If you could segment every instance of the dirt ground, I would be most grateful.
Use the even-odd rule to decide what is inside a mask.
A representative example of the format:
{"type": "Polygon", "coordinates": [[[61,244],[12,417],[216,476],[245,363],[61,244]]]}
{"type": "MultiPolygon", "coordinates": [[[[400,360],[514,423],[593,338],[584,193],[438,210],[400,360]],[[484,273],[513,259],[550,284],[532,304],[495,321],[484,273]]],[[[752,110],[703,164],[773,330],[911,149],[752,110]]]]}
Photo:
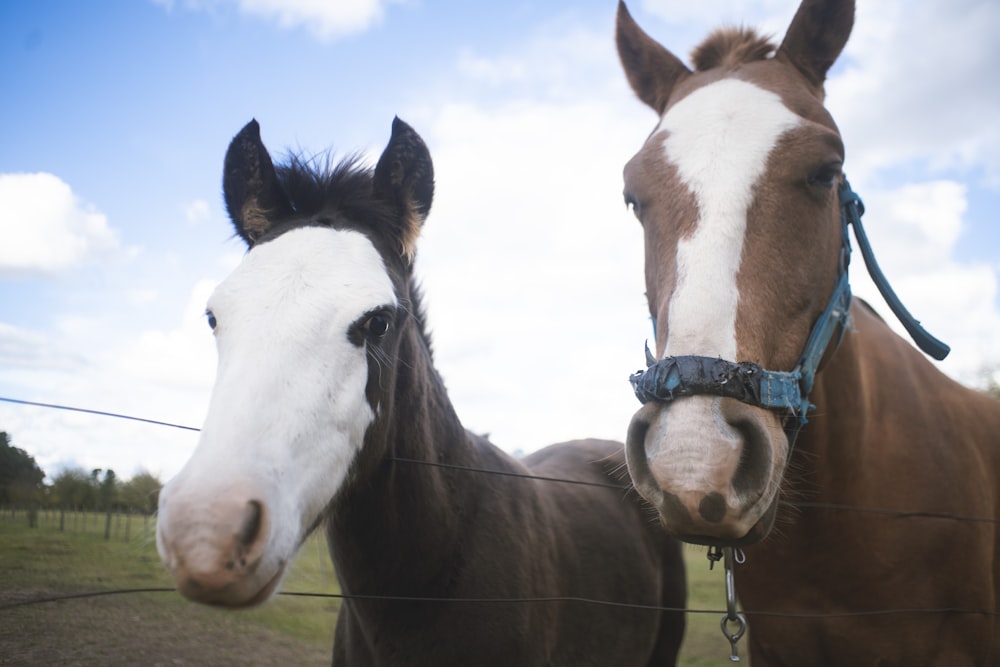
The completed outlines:
{"type": "MultiPolygon", "coordinates": [[[[259,666],[292,665],[330,665],[332,647],[321,647],[279,636],[241,618],[239,613],[224,613],[191,605],[164,605],[155,593],[138,593],[42,603],[3,609],[4,604],[25,599],[35,599],[58,593],[42,590],[4,590],[3,573],[0,571],[0,667],[27,666],[161,666],[242,665],[259,666]]],[[[331,636],[335,618],[331,615],[331,636]]]]}

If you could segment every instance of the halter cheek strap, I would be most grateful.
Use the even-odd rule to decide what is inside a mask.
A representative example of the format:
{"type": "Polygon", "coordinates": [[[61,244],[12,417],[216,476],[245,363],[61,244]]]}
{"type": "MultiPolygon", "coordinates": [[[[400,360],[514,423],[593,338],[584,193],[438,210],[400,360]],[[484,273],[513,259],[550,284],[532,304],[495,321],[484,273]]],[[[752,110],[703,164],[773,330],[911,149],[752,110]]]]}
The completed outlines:
{"type": "Polygon", "coordinates": [[[949,347],[926,332],[902,305],[876,263],[860,220],[865,208],[844,177],[839,188],[842,239],[839,277],[826,307],[813,326],[799,361],[792,371],[771,371],[751,362],[734,362],[716,358],[691,355],[672,357],[656,360],[646,347],[647,369],[630,375],[630,382],[639,401],[644,404],[653,401],[668,403],[681,397],[703,394],[733,398],[749,405],[786,412],[790,419],[786,426],[789,445],[793,445],[800,429],[807,421],[808,412],[815,408],[808,400],[820,361],[835,338],[834,350],[840,343],[849,322],[852,297],[848,276],[851,248],[848,227],[852,224],[868,270],[887,303],[920,348],[935,359],[943,359],[949,352],[949,347]]]}

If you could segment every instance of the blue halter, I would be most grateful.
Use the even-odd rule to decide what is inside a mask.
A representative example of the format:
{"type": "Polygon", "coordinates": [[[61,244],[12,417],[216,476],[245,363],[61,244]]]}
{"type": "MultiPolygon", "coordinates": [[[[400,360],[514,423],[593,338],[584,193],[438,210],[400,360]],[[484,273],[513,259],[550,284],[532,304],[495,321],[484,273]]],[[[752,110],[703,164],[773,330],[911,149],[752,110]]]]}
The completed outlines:
{"type": "Polygon", "coordinates": [[[826,307],[813,326],[799,361],[792,371],[771,371],[751,362],[733,362],[716,358],[690,355],[655,360],[646,346],[647,369],[630,375],[630,382],[639,401],[644,404],[651,401],[667,403],[680,397],[705,394],[732,398],[757,407],[786,411],[791,422],[786,425],[789,444],[793,444],[810,411],[816,407],[808,401],[819,363],[835,336],[838,347],[849,322],[852,297],[848,276],[851,248],[848,227],[853,225],[857,241],[869,273],[888,305],[921,350],[937,360],[945,359],[950,350],[947,345],[930,335],[899,301],[877,263],[861,222],[864,205],[844,177],[839,188],[842,240],[839,277],[826,307]]]}

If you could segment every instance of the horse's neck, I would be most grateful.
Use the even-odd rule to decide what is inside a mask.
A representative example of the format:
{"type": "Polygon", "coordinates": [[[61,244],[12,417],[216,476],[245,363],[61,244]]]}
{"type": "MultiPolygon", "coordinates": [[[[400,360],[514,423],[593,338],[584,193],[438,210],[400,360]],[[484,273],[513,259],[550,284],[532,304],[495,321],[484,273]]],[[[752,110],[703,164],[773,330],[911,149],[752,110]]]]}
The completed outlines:
{"type": "Polygon", "coordinates": [[[463,427],[448,396],[442,380],[434,367],[428,342],[414,325],[400,347],[393,409],[386,426],[387,457],[407,458],[439,463],[474,464],[476,451],[472,445],[470,436],[463,427]]]}
{"type": "Polygon", "coordinates": [[[820,372],[811,398],[817,407],[800,436],[796,454],[799,463],[807,467],[818,497],[829,502],[846,502],[845,494],[863,494],[866,488],[884,487],[885,462],[891,460],[897,447],[919,448],[935,442],[934,430],[942,428],[948,401],[962,401],[967,391],[943,375],[909,343],[891,331],[887,324],[864,305],[855,305],[852,314],[852,329],[844,338],[843,343],[820,372]]]}
{"type": "Polygon", "coordinates": [[[816,487],[808,493],[814,499],[833,500],[825,495],[836,491],[837,482],[828,476],[839,470],[857,470],[863,474],[866,444],[871,428],[872,410],[884,410],[885,397],[877,395],[885,388],[869,380],[889,370],[880,368],[883,362],[879,355],[873,354],[875,345],[891,344],[879,329],[885,325],[866,309],[855,304],[852,314],[852,323],[840,346],[821,367],[810,399],[816,406],[798,439],[793,457],[793,474],[796,467],[805,467],[809,471],[805,476],[816,487]]]}
{"type": "Polygon", "coordinates": [[[358,466],[360,476],[335,503],[328,529],[336,565],[346,592],[400,594],[400,586],[425,593],[441,575],[440,564],[454,562],[454,554],[461,546],[464,530],[479,501],[473,473],[414,462],[474,467],[482,465],[482,450],[463,428],[433,366],[427,342],[414,325],[400,344],[392,402],[382,408],[383,414],[375,424],[365,446],[374,450],[358,455],[377,453],[358,466]]]}

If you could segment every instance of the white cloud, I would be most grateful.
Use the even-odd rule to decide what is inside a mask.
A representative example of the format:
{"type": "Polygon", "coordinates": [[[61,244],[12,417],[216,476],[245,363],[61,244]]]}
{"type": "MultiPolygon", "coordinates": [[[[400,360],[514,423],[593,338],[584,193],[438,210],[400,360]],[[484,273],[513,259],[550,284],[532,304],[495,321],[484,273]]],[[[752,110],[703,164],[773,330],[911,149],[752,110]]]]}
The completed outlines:
{"type": "Polygon", "coordinates": [[[456,73],[465,78],[463,90],[466,100],[475,95],[481,100],[499,91],[505,104],[515,108],[517,100],[560,100],[571,103],[584,99],[600,99],[602,91],[609,94],[620,92],[620,72],[613,40],[606,31],[596,32],[578,25],[570,18],[558,17],[536,28],[536,34],[540,36],[517,45],[517,49],[497,56],[484,56],[468,50],[461,53],[456,63],[456,73]]]}
{"type": "Polygon", "coordinates": [[[0,274],[41,273],[59,271],[77,266],[119,247],[119,243],[105,216],[92,205],[81,201],[67,184],[53,174],[44,173],[12,173],[0,174],[0,233],[5,241],[0,246],[0,274]]]}
{"type": "Polygon", "coordinates": [[[210,280],[201,280],[195,285],[178,327],[168,331],[148,330],[142,332],[122,349],[114,362],[114,372],[129,382],[143,382],[170,387],[195,389],[207,392],[213,383],[216,362],[214,343],[205,319],[205,305],[217,282],[210,280]]]}
{"type": "Polygon", "coordinates": [[[184,215],[189,224],[194,225],[199,225],[211,219],[211,207],[208,202],[203,199],[197,199],[184,206],[184,215]]]}
{"type": "Polygon", "coordinates": [[[126,297],[130,305],[145,305],[156,301],[159,297],[159,293],[156,289],[142,288],[131,288],[126,291],[126,297]]]}
{"type": "Polygon", "coordinates": [[[79,369],[84,362],[82,357],[68,350],[56,340],[46,333],[24,329],[0,322],[0,370],[0,377],[21,371],[41,371],[54,370],[73,371],[79,369]]]}
{"type": "MultiPolygon", "coordinates": [[[[113,468],[121,478],[127,478],[144,469],[160,476],[165,481],[183,465],[197,441],[196,432],[90,414],[30,406],[0,403],[0,425],[15,437],[16,445],[29,451],[50,478],[68,465],[79,466],[89,470],[95,468],[113,468]]],[[[154,418],[197,426],[203,413],[195,408],[182,409],[184,397],[141,385],[128,388],[134,397],[130,400],[121,388],[116,389],[112,383],[92,383],[85,392],[50,389],[47,395],[54,402],[75,407],[90,408],[154,418]]]]}
{"type": "MultiPolygon", "coordinates": [[[[381,20],[385,11],[386,0],[181,0],[179,4],[193,10],[216,11],[220,7],[235,6],[240,13],[259,19],[276,22],[279,27],[286,29],[304,27],[320,40],[329,40],[351,34],[365,31],[381,20]]],[[[171,11],[178,2],[174,0],[157,0],[158,4],[171,11]]]]}
{"type": "Polygon", "coordinates": [[[690,66],[689,56],[694,47],[703,41],[714,28],[725,26],[747,26],[755,28],[779,44],[799,3],[788,0],[717,0],[697,2],[677,2],[673,0],[646,0],[627,3],[631,13],[644,30],[690,66]]]}
{"type": "Polygon", "coordinates": [[[886,0],[860,4],[855,27],[842,59],[848,65],[842,73],[832,78],[827,86],[830,109],[839,124],[848,147],[847,166],[851,174],[868,176],[881,169],[888,178],[892,169],[910,161],[918,161],[933,172],[983,169],[994,184],[1000,182],[1000,128],[995,120],[1000,116],[1000,87],[996,83],[994,64],[1000,57],[1000,46],[995,37],[995,26],[1000,25],[1000,5],[993,2],[952,2],[886,0]]]}
{"type": "MultiPolygon", "coordinates": [[[[177,326],[166,330],[122,331],[97,318],[61,317],[57,325],[58,335],[38,333],[0,324],[0,394],[13,398],[116,413],[199,428],[207,407],[216,364],[213,339],[204,318],[204,304],[215,283],[206,279],[195,284],[177,326]]],[[[125,478],[143,467],[166,479],[178,471],[197,443],[196,432],[93,415],[0,402],[0,428],[15,435],[20,446],[30,451],[50,476],[69,463],[89,468],[113,468],[125,478]]]]}
{"type": "MultiPolygon", "coordinates": [[[[672,0],[645,0],[637,3],[641,9],[671,25],[684,25],[688,28],[698,29],[704,37],[711,28],[721,25],[737,25],[746,24],[748,17],[756,17],[753,24],[764,32],[773,32],[779,41],[793,14],[798,3],[791,3],[787,0],[715,0],[711,2],[676,2],[672,0]],[[776,23],[780,17],[781,23],[776,23]]],[[[635,17],[635,10],[630,3],[626,3],[635,17]]],[[[674,51],[677,56],[685,55],[674,51]]]]}
{"type": "Polygon", "coordinates": [[[436,98],[412,120],[430,144],[435,164],[436,198],[418,248],[418,273],[423,283],[436,360],[463,424],[475,431],[486,432],[504,449],[530,451],[555,441],[588,436],[622,439],[637,404],[626,378],[643,363],[642,343],[651,333],[643,294],[641,228],[623,206],[620,169],[653,125],[652,113],[633,101],[616,63],[609,35],[565,27],[560,31],[539,31],[542,36],[494,59],[468,53],[458,67],[462,76],[473,80],[460,97],[436,98]],[[478,86],[499,86],[508,101],[496,105],[469,91],[478,86]]]}
{"type": "Polygon", "coordinates": [[[956,181],[943,180],[908,184],[889,190],[877,190],[863,196],[866,207],[872,213],[864,215],[863,222],[874,247],[878,249],[882,261],[889,262],[897,273],[905,275],[922,273],[930,266],[941,265],[951,261],[955,244],[963,230],[963,217],[967,208],[967,187],[956,181]]]}

